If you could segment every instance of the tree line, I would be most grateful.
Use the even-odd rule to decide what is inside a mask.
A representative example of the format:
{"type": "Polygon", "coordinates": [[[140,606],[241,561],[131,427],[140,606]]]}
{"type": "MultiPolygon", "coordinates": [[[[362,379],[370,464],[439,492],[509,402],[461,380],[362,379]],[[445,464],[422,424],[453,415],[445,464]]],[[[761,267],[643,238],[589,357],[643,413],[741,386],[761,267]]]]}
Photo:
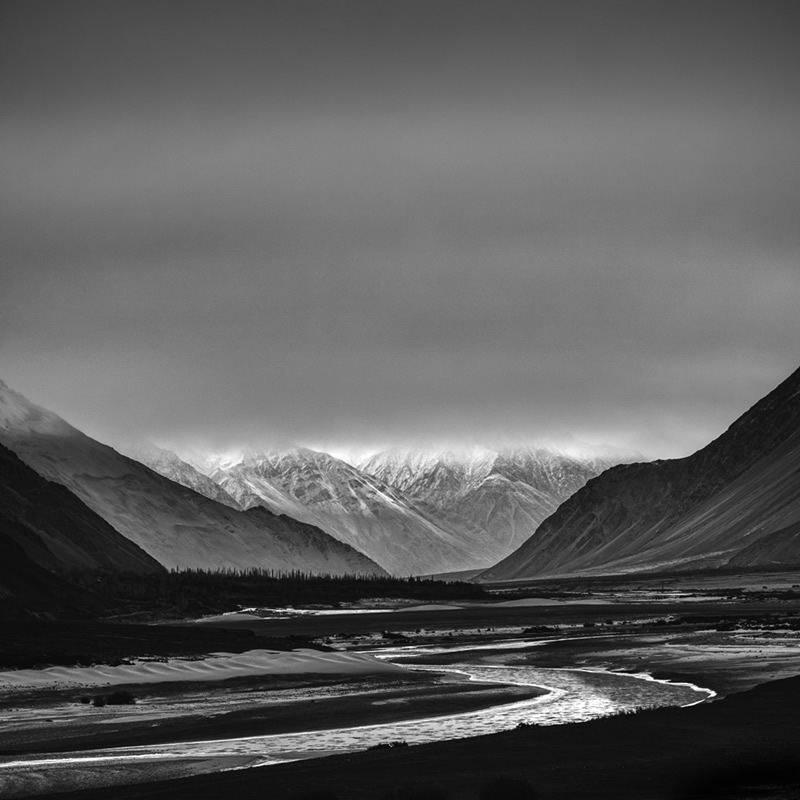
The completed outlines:
{"type": "Polygon", "coordinates": [[[173,570],[147,574],[85,569],[74,569],[65,574],[70,581],[107,600],[124,604],[149,604],[166,605],[177,610],[233,610],[237,607],[258,607],[312,605],[336,605],[368,599],[468,600],[486,598],[486,593],[479,585],[463,582],[448,582],[416,577],[367,576],[353,575],[338,576],[314,574],[298,570],[283,572],[259,568],[240,569],[227,568],[219,570],[189,569],[173,570]]]}

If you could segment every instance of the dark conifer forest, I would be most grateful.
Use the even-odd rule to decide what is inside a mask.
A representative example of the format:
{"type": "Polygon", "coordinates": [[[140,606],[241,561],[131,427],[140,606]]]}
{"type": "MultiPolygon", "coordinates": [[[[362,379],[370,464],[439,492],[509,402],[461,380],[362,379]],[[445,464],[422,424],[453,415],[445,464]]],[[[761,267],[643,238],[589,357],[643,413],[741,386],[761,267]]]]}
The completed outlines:
{"type": "Polygon", "coordinates": [[[248,570],[230,570],[212,571],[193,569],[145,574],[126,572],[86,570],[73,570],[63,575],[72,583],[99,597],[113,617],[137,619],[149,617],[174,618],[235,611],[240,608],[251,608],[318,605],[334,607],[367,599],[389,599],[433,601],[486,599],[487,594],[479,585],[462,582],[447,582],[415,577],[411,578],[315,575],[299,571],[281,573],[255,568],[248,570]]]}

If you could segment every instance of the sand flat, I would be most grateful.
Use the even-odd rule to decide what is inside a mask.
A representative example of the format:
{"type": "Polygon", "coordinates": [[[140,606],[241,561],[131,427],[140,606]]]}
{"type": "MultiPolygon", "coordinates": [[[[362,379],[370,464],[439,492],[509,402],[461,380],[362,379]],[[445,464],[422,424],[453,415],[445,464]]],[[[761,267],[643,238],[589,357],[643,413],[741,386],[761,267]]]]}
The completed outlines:
{"type": "Polygon", "coordinates": [[[566,599],[531,597],[497,602],[494,606],[500,608],[519,608],[545,606],[604,605],[613,605],[612,601],[608,599],[590,597],[592,598],[566,599]]]}
{"type": "Polygon", "coordinates": [[[404,668],[378,660],[365,653],[324,652],[308,649],[290,651],[252,650],[239,654],[219,654],[199,660],[174,659],[156,662],[151,661],[117,666],[67,667],[54,667],[42,669],[28,669],[0,672],[0,690],[67,687],[71,686],[106,686],[184,681],[217,681],[245,676],[311,674],[341,674],[345,675],[406,672],[404,668]]]}

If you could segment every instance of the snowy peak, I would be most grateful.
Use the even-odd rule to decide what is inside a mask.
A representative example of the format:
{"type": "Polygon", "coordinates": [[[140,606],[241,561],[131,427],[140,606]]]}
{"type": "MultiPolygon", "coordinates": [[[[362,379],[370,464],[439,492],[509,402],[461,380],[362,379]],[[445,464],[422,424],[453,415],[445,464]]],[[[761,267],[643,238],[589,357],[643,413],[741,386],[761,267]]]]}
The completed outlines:
{"type": "Polygon", "coordinates": [[[472,568],[492,561],[491,545],[480,541],[472,531],[453,530],[422,508],[419,502],[408,496],[400,489],[329,454],[300,447],[251,453],[236,466],[214,472],[213,477],[245,506],[259,505],[294,516],[318,526],[364,553],[395,575],[422,574],[472,568]]]}
{"type": "Polygon", "coordinates": [[[287,495],[309,507],[331,504],[341,506],[338,510],[350,513],[372,513],[387,502],[403,502],[396,490],[378,479],[365,474],[348,463],[329,454],[299,447],[283,451],[273,450],[250,456],[239,465],[228,470],[228,474],[252,473],[269,482],[287,495]]]}
{"type": "Polygon", "coordinates": [[[217,470],[225,470],[230,468],[241,462],[245,455],[242,451],[235,451],[223,453],[208,454],[192,451],[184,454],[181,459],[201,473],[207,476],[212,476],[217,470]]]}
{"type": "Polygon", "coordinates": [[[513,483],[526,484],[538,490],[548,492],[555,500],[565,499],[590,478],[617,462],[610,459],[591,458],[584,460],[548,448],[520,446],[497,449],[475,448],[462,450],[422,451],[396,449],[378,454],[363,464],[364,470],[401,489],[413,497],[439,508],[451,508],[492,476],[503,476],[513,483]]]}
{"type": "Polygon", "coordinates": [[[558,505],[613,462],[592,457],[585,461],[562,452],[544,447],[505,447],[492,450],[484,447],[438,450],[393,449],[376,455],[364,463],[363,469],[402,490],[406,495],[422,505],[451,529],[468,530],[482,539],[499,558],[511,552],[532,535],[540,523],[556,509],[558,505]]]}
{"type": "Polygon", "coordinates": [[[427,448],[396,447],[376,454],[358,465],[362,471],[375,476],[391,485],[405,489],[424,475],[434,471],[452,470],[462,474],[466,477],[485,468],[485,464],[492,461],[495,456],[494,452],[481,446],[443,449],[427,448]]]}
{"type": "Polygon", "coordinates": [[[555,498],[562,500],[568,497],[588,480],[614,464],[614,462],[596,460],[582,461],[568,455],[540,448],[521,448],[513,450],[504,450],[498,453],[493,465],[492,472],[513,481],[523,483],[549,493],[555,498]]]}

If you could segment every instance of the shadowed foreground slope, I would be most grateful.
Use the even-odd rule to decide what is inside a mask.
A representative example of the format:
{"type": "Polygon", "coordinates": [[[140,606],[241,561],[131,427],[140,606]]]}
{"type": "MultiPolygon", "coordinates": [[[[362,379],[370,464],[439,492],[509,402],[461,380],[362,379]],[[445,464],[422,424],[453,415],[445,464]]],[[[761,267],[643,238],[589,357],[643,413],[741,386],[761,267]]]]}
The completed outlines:
{"type": "Polygon", "coordinates": [[[30,468],[8,449],[0,445],[0,538],[13,540],[33,562],[48,569],[89,568],[116,569],[134,572],[155,572],[163,569],[159,563],[131,541],[123,536],[64,487],[46,480],[30,468]]]}
{"type": "Polygon", "coordinates": [[[383,570],[364,555],[315,527],[260,508],[242,512],[214,501],[172,481],[80,432],[54,413],[35,405],[0,382],[0,440],[32,469],[49,480],[62,484],[118,531],[167,568],[261,568],[282,571],[298,570],[326,574],[384,574],[383,570]]]}
{"type": "Polygon", "coordinates": [[[4,619],[34,615],[60,616],[96,614],[105,611],[105,604],[99,598],[56,575],[52,571],[75,568],[117,570],[122,569],[138,575],[164,570],[159,563],[119,533],[63,486],[47,481],[27,466],[12,452],[0,445],[0,586],[0,614],[4,619]]]}
{"type": "Polygon", "coordinates": [[[800,536],[795,535],[800,518],[800,369],[733,423],[727,431],[704,448],[687,458],[612,467],[564,502],[517,551],[482,574],[484,580],[505,580],[555,574],[620,572],[662,568],[687,563],[694,567],[733,564],[737,566],[800,562],[800,536]]]}

